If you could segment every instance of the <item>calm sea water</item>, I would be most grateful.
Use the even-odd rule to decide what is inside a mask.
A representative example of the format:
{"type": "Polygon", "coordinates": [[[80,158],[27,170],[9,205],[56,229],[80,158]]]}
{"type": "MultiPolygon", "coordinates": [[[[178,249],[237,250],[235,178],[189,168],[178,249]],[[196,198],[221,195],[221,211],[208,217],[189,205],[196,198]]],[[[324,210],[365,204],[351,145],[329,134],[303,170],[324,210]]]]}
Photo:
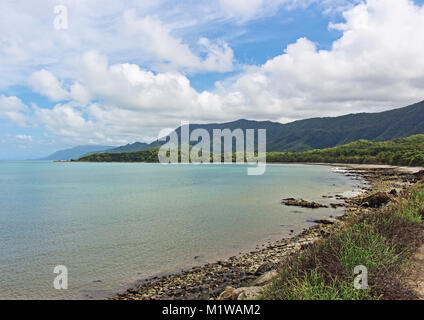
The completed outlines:
{"type": "Polygon", "coordinates": [[[250,250],[258,244],[288,236],[291,229],[298,232],[311,223],[306,220],[337,213],[331,209],[303,209],[280,206],[280,199],[287,197],[301,197],[305,199],[326,202],[322,195],[356,191],[360,184],[328,167],[297,165],[269,165],[264,176],[248,176],[245,165],[183,165],[165,166],[158,164],[98,163],[56,163],[40,161],[0,162],[0,299],[75,299],[104,298],[130,286],[137,280],[160,274],[173,272],[250,250]],[[60,291],[53,288],[54,270],[56,265],[65,265],[69,271],[69,289],[60,291]]]}

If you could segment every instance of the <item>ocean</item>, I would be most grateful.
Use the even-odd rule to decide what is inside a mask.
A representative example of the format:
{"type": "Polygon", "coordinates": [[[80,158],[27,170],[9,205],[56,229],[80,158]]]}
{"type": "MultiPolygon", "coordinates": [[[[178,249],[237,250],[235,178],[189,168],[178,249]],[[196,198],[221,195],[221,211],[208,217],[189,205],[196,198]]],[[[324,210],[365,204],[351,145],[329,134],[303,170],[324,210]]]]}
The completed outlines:
{"type": "Polygon", "coordinates": [[[311,219],[342,213],[341,209],[307,209],[281,206],[281,199],[291,197],[324,203],[337,202],[321,196],[355,192],[364,187],[363,182],[352,179],[333,167],[306,165],[269,165],[263,176],[247,176],[247,165],[170,165],[135,163],[55,163],[48,161],[0,161],[0,299],[103,299],[129,287],[138,280],[158,275],[172,273],[248,251],[274,240],[289,236],[291,230],[298,232],[312,224],[311,219]],[[67,266],[68,274],[68,290],[56,290],[52,284],[57,275],[52,270],[59,265],[67,266]]]}

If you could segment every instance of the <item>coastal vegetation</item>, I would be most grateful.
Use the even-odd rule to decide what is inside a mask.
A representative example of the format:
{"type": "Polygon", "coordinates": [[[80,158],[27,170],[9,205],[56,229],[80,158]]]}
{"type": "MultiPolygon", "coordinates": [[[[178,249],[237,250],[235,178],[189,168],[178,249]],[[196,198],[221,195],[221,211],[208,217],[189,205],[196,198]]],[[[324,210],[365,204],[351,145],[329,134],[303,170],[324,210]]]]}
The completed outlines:
{"type": "Polygon", "coordinates": [[[424,227],[422,222],[424,213],[424,184],[418,184],[398,199],[395,205],[372,213],[351,217],[342,230],[298,253],[283,263],[279,270],[279,276],[262,294],[261,299],[305,300],[337,299],[349,300],[366,299],[396,299],[415,298],[413,291],[404,283],[403,278],[409,269],[410,259],[419,246],[424,243],[424,227]],[[354,286],[354,268],[359,265],[367,266],[368,272],[368,290],[357,290],[354,286]]]}
{"type": "MultiPolygon", "coordinates": [[[[378,164],[413,166],[424,166],[424,134],[420,134],[404,138],[398,138],[393,140],[380,142],[375,142],[364,140],[360,140],[343,145],[325,149],[319,149],[295,153],[293,152],[267,152],[267,163],[277,163],[316,162],[333,163],[378,164]]],[[[158,162],[158,148],[135,152],[123,153],[107,153],[93,154],[74,161],[101,162],[158,162]]],[[[232,156],[233,161],[237,160],[235,152],[232,156]]],[[[220,156],[223,160],[224,155],[220,156]]]]}
{"type": "Polygon", "coordinates": [[[326,149],[320,149],[307,151],[298,153],[280,152],[271,152],[267,154],[267,162],[319,162],[332,163],[336,162],[341,163],[370,164],[405,165],[406,166],[424,166],[424,134],[410,136],[406,138],[398,138],[393,140],[381,142],[373,142],[365,140],[360,140],[344,145],[326,149]]]}

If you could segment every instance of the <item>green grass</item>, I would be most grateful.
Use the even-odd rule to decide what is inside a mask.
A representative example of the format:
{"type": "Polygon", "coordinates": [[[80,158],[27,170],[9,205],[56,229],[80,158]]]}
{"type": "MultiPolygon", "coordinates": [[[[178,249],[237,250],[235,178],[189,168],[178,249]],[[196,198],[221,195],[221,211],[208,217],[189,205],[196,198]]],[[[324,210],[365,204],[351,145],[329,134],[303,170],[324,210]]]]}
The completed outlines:
{"type": "Polygon", "coordinates": [[[323,277],[322,272],[319,267],[305,272],[300,270],[300,265],[282,270],[279,278],[275,281],[272,284],[260,298],[261,299],[297,300],[347,300],[372,299],[368,291],[357,290],[351,285],[345,281],[336,277],[328,280],[323,277]]]}
{"type": "Polygon", "coordinates": [[[351,218],[342,230],[317,244],[311,246],[292,257],[282,265],[279,276],[263,293],[260,299],[304,300],[349,300],[410,298],[415,295],[401,283],[400,276],[408,264],[410,258],[418,246],[424,243],[424,229],[420,213],[424,205],[424,184],[419,184],[414,187],[393,206],[386,209],[359,217],[351,218]],[[354,288],[354,268],[359,265],[367,266],[368,271],[369,290],[358,290],[354,288]]]}
{"type": "Polygon", "coordinates": [[[387,239],[379,233],[365,220],[345,231],[339,237],[329,242],[336,246],[332,249],[336,252],[336,256],[346,270],[352,270],[359,265],[365,265],[368,269],[370,275],[374,274],[379,269],[396,262],[399,256],[396,252],[396,248],[391,244],[387,243],[387,239]]]}
{"type": "Polygon", "coordinates": [[[424,212],[424,187],[423,189],[419,189],[415,191],[415,192],[411,194],[409,199],[403,201],[399,204],[399,208],[396,213],[402,217],[404,217],[412,222],[422,222],[422,217],[420,212],[424,212]]]}

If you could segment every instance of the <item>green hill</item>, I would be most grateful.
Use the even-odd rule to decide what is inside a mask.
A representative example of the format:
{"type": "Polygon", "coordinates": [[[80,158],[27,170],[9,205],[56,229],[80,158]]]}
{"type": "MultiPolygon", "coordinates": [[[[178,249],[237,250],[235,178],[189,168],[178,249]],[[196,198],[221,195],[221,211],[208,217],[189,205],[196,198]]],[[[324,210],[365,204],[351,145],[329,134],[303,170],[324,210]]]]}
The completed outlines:
{"type": "Polygon", "coordinates": [[[344,145],[321,150],[317,149],[298,153],[284,152],[271,152],[267,154],[267,161],[270,162],[329,162],[369,164],[382,164],[412,166],[424,166],[424,134],[410,136],[406,138],[398,138],[393,140],[381,142],[373,142],[366,140],[360,140],[344,145]]]}
{"type": "MultiPolygon", "coordinates": [[[[360,140],[341,146],[318,150],[319,149],[296,153],[290,152],[271,152],[267,153],[267,163],[273,163],[280,162],[284,163],[301,162],[327,162],[379,164],[401,165],[408,166],[424,166],[424,134],[420,134],[404,138],[398,138],[390,141],[378,142],[374,142],[366,140],[360,140]]],[[[105,153],[89,155],[78,160],[78,161],[99,162],[158,162],[158,148],[130,153],[105,153]]]]}

